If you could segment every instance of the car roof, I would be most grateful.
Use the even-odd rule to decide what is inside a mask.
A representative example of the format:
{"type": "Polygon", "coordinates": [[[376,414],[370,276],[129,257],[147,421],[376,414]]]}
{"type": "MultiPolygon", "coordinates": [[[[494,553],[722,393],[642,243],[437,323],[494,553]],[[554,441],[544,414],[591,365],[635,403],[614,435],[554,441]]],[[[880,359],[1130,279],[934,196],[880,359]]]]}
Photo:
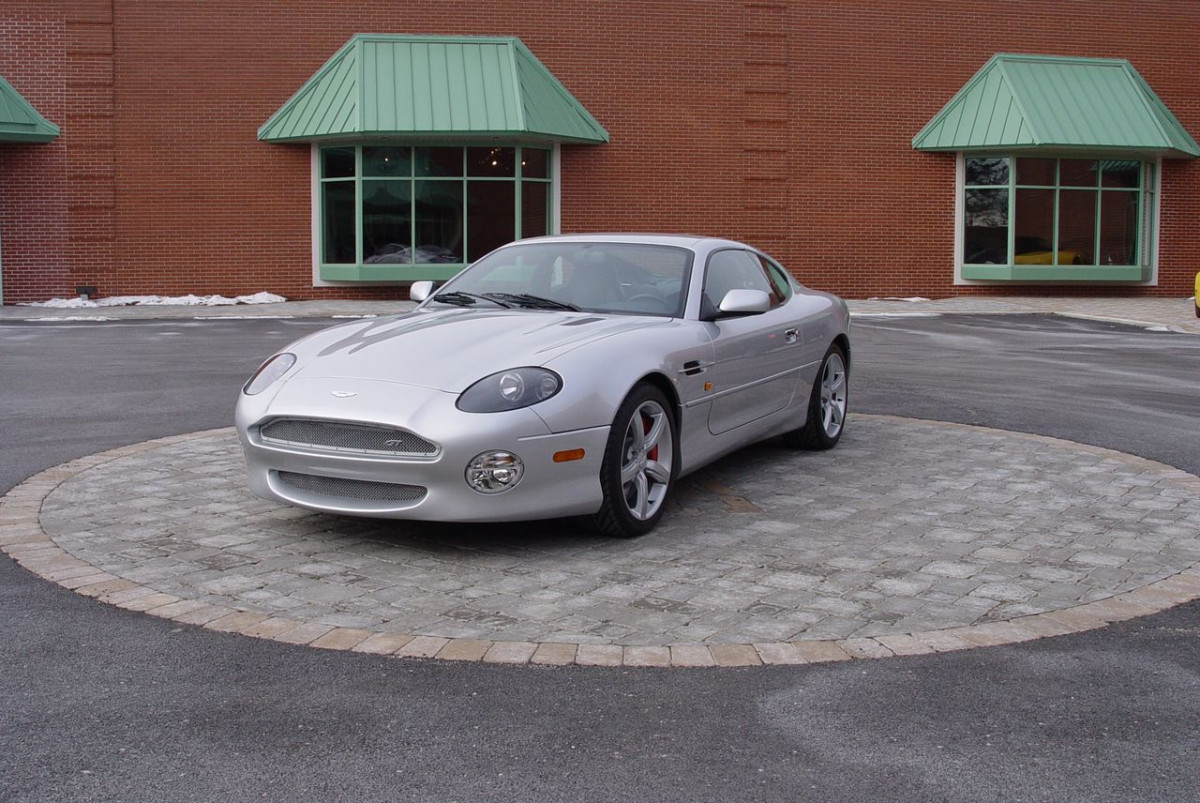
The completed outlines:
{"type": "Polygon", "coordinates": [[[696,250],[709,250],[720,247],[750,248],[746,244],[726,239],[684,234],[638,233],[609,233],[582,233],[529,238],[518,241],[509,245],[552,242],[573,243],[615,243],[676,246],[696,250]]]}

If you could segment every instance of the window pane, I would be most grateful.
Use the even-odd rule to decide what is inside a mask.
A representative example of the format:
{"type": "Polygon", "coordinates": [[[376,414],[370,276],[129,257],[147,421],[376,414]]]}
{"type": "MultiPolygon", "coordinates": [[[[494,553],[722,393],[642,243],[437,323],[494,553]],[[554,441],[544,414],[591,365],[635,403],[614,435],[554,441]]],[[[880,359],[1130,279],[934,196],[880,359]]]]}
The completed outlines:
{"type": "Polygon", "coordinates": [[[522,175],[527,178],[549,178],[549,151],[531,148],[522,148],[522,175]]]}
{"type": "Polygon", "coordinates": [[[1063,264],[1096,264],[1094,253],[1097,191],[1061,190],[1059,194],[1059,261],[1063,264]]]}
{"type": "Polygon", "coordinates": [[[463,148],[415,148],[415,176],[442,176],[459,177],[463,175],[463,148]]]}
{"type": "Polygon", "coordinates": [[[449,288],[479,294],[492,292],[529,293],[564,302],[576,304],[587,310],[632,312],[664,316],[680,315],[692,258],[691,251],[673,247],[603,243],[583,243],[541,242],[519,244],[494,253],[475,263],[474,269],[458,277],[449,288]]]}
{"type": "Polygon", "coordinates": [[[355,245],[355,182],[340,181],[322,183],[323,235],[322,262],[329,264],[352,264],[356,262],[355,245]]]}
{"type": "Polygon", "coordinates": [[[462,181],[416,181],[415,185],[416,191],[416,227],[417,247],[414,260],[419,263],[462,263],[463,224],[462,181]]]}
{"type": "Polygon", "coordinates": [[[549,207],[550,185],[539,182],[527,181],[522,183],[522,205],[521,238],[549,235],[549,207]]]}
{"type": "Polygon", "coordinates": [[[785,299],[791,296],[791,283],[781,266],[760,257],[763,266],[780,299],[785,299]]]}
{"type": "Polygon", "coordinates": [[[1017,189],[1014,213],[1014,263],[1019,264],[1054,264],[1053,244],[1054,210],[1055,191],[1051,189],[1017,189]]]}
{"type": "Polygon", "coordinates": [[[1052,159],[1028,158],[1017,158],[1016,163],[1016,181],[1018,185],[1054,186],[1056,182],[1056,160],[1052,159]]]}
{"type": "Polygon", "coordinates": [[[1066,187],[1094,187],[1098,185],[1099,173],[1099,162],[1092,160],[1079,160],[1065,159],[1060,161],[1060,185],[1066,187]]]}
{"type": "Polygon", "coordinates": [[[1134,192],[1101,192],[1100,249],[1101,264],[1124,265],[1138,265],[1136,250],[1137,244],[1138,193],[1134,192]]]}
{"type": "Polygon", "coordinates": [[[363,147],[363,176],[369,176],[398,177],[411,175],[410,164],[410,149],[406,147],[363,147]]]}
{"type": "Polygon", "coordinates": [[[1007,238],[1008,234],[1008,189],[998,190],[965,190],[965,203],[964,261],[969,264],[1006,264],[1008,260],[1007,238]]]}
{"type": "Polygon", "coordinates": [[[363,194],[363,249],[364,263],[412,263],[411,234],[411,209],[410,198],[411,184],[407,181],[364,181],[362,182],[363,194]]]}
{"type": "Polygon", "coordinates": [[[713,253],[709,260],[704,281],[704,292],[714,307],[719,307],[722,301],[732,289],[751,289],[763,291],[772,297],[772,306],[776,305],[783,299],[767,277],[762,264],[756,256],[748,252],[740,250],[722,250],[713,253]]]}
{"type": "Polygon", "coordinates": [[[468,249],[468,261],[473,262],[490,251],[515,239],[515,184],[511,182],[486,182],[470,181],[468,185],[467,205],[468,249]]]}
{"type": "Polygon", "coordinates": [[[1007,158],[967,158],[965,162],[965,177],[967,185],[1007,185],[1009,176],[1009,166],[1007,158]]]}
{"type": "Polygon", "coordinates": [[[1102,186],[1109,187],[1138,188],[1140,184],[1141,162],[1129,160],[1107,160],[1101,162],[1102,170],[1102,186]]]}
{"type": "Polygon", "coordinates": [[[467,148],[467,155],[468,175],[475,177],[515,177],[515,148],[467,148]]]}
{"type": "Polygon", "coordinates": [[[322,164],[322,177],[327,178],[353,177],[355,173],[355,151],[353,147],[344,147],[340,148],[326,148],[321,150],[322,164]]]}

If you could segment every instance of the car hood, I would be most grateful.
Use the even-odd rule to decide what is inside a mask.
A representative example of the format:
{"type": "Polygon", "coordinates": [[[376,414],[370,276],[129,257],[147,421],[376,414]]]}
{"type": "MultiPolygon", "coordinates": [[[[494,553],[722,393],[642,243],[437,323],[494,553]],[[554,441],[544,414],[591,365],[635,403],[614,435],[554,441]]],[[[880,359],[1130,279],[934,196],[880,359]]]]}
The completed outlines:
{"type": "Polygon", "coordinates": [[[625,332],[668,325],[670,318],[549,311],[440,309],[434,311],[418,310],[406,315],[345,324],[312,335],[288,349],[298,356],[298,368],[292,378],[367,378],[458,393],[493,372],[521,366],[544,366],[569,351],[625,332]]]}

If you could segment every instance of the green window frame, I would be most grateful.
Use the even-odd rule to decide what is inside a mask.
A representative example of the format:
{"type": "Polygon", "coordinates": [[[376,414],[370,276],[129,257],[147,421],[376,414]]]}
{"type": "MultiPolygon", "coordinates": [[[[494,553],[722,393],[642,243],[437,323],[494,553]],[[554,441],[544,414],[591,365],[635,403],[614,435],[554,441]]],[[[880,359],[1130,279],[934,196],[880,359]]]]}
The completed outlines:
{"type": "Polygon", "coordinates": [[[448,279],[483,254],[509,241],[553,233],[553,153],[550,148],[508,145],[411,145],[383,143],[321,146],[317,150],[317,258],[322,281],[405,281],[448,279]]]}
{"type": "Polygon", "coordinates": [[[1147,281],[1151,274],[1154,210],[1155,163],[1133,158],[1088,158],[978,154],[964,154],[960,201],[961,277],[970,280],[1029,281],[1147,281]]]}

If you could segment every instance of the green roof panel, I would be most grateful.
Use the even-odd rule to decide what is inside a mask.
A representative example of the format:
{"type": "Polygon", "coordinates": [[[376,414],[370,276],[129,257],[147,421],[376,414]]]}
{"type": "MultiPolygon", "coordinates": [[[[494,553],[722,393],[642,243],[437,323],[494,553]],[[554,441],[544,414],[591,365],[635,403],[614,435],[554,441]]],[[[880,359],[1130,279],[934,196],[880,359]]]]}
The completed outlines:
{"type": "Polygon", "coordinates": [[[1127,60],[999,54],[992,57],[912,140],[914,149],[930,151],[1069,151],[1185,157],[1200,157],[1200,147],[1127,60]]]}
{"type": "Polygon", "coordinates": [[[61,133],[58,127],[41,116],[26,99],[2,77],[0,77],[0,142],[46,143],[54,139],[61,133]]]}
{"type": "Polygon", "coordinates": [[[258,130],[258,139],[270,142],[349,141],[386,137],[504,137],[508,139],[596,143],[608,142],[607,132],[517,38],[462,38],[356,34],[258,130]]]}

